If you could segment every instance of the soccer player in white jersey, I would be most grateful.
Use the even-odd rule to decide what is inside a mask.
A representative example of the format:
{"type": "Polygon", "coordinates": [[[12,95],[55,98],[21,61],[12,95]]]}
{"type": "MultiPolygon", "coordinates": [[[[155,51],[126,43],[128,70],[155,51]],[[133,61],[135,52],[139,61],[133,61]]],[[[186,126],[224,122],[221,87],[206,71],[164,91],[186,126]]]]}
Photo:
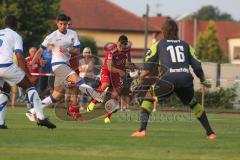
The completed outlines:
{"type": "MultiPolygon", "coordinates": [[[[35,55],[35,56],[30,64],[34,64],[40,57],[42,52],[46,47],[51,46],[52,48],[52,69],[55,75],[54,88],[53,94],[45,98],[42,102],[42,107],[45,107],[58,101],[61,97],[63,93],[64,87],[62,84],[67,83],[71,83],[75,84],[78,89],[83,93],[91,97],[96,98],[96,101],[103,102],[105,96],[105,92],[100,93],[96,92],[93,88],[85,84],[84,80],[80,79],[80,77],[69,67],[69,62],[71,55],[70,53],[80,53],[80,43],[76,32],[68,28],[68,18],[65,14],[61,14],[57,17],[56,22],[58,29],[47,36],[43,42],[35,55]]],[[[35,113],[34,109],[30,109],[26,114],[30,121],[34,121],[33,116],[35,113]]]]}
{"type": "Polygon", "coordinates": [[[3,88],[5,82],[12,86],[17,85],[25,89],[26,89],[28,95],[29,101],[35,109],[37,118],[37,124],[43,126],[50,128],[56,128],[56,126],[50,122],[44,117],[43,110],[41,106],[41,101],[38,94],[36,90],[33,86],[31,82],[34,82],[36,79],[30,75],[24,59],[22,56],[23,49],[22,38],[15,30],[17,26],[17,20],[15,16],[10,15],[5,18],[5,29],[0,29],[0,57],[1,55],[0,62],[0,90],[1,88],[0,95],[0,129],[7,129],[5,122],[5,118],[7,106],[9,95],[3,88]],[[18,60],[18,66],[13,63],[13,56],[15,53],[18,60]]]}

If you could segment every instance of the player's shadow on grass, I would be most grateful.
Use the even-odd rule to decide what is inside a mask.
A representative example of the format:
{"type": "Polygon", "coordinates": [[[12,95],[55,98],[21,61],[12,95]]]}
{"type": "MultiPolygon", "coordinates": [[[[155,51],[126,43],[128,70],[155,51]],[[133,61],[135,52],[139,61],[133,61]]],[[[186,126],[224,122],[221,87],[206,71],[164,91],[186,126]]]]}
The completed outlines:
{"type": "MultiPolygon", "coordinates": [[[[83,122],[90,121],[101,117],[105,115],[106,112],[105,107],[103,103],[97,103],[94,110],[90,112],[85,111],[87,110],[81,111],[81,118],[78,120],[76,121],[83,122]]],[[[75,121],[77,120],[72,117],[68,115],[68,110],[67,108],[62,106],[59,106],[55,108],[55,115],[60,119],[66,121],[75,121]]]]}

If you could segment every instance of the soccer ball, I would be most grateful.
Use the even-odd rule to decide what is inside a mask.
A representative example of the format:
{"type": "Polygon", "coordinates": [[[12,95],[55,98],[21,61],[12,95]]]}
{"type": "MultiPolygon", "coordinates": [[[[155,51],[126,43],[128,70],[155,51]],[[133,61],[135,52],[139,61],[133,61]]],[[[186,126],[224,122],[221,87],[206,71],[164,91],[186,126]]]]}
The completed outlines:
{"type": "Polygon", "coordinates": [[[105,110],[108,112],[112,113],[118,110],[119,109],[119,105],[118,101],[114,99],[112,99],[108,100],[105,104],[105,110]]]}

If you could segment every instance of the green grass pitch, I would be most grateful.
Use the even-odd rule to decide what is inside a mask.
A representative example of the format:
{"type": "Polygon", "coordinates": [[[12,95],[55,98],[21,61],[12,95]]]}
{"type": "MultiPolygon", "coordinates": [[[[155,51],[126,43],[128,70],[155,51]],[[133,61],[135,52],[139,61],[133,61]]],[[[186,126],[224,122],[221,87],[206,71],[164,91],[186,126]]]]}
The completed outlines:
{"type": "Polygon", "coordinates": [[[218,139],[214,140],[208,140],[205,135],[203,130],[199,123],[193,117],[193,121],[172,121],[152,122],[149,126],[149,136],[144,138],[133,138],[129,135],[138,128],[139,123],[135,122],[127,122],[119,121],[116,114],[113,118],[111,124],[104,124],[102,118],[93,121],[82,123],[83,122],[65,121],[60,120],[55,116],[54,111],[46,108],[46,113],[52,122],[56,123],[58,129],[52,130],[37,126],[33,123],[28,121],[24,114],[27,108],[8,108],[7,119],[8,130],[0,130],[0,160],[89,160],[164,160],[240,160],[240,115],[209,114],[210,122],[218,135],[218,139]]]}

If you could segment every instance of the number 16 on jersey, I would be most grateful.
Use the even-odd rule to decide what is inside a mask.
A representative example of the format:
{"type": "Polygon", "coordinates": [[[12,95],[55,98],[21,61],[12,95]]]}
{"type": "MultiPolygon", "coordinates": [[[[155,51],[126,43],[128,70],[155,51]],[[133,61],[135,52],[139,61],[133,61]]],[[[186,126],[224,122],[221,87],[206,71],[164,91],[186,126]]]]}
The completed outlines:
{"type": "Polygon", "coordinates": [[[167,49],[167,51],[170,51],[171,59],[173,63],[180,62],[184,62],[185,60],[184,50],[183,46],[177,46],[175,47],[171,45],[172,46],[168,46],[167,49]]]}

